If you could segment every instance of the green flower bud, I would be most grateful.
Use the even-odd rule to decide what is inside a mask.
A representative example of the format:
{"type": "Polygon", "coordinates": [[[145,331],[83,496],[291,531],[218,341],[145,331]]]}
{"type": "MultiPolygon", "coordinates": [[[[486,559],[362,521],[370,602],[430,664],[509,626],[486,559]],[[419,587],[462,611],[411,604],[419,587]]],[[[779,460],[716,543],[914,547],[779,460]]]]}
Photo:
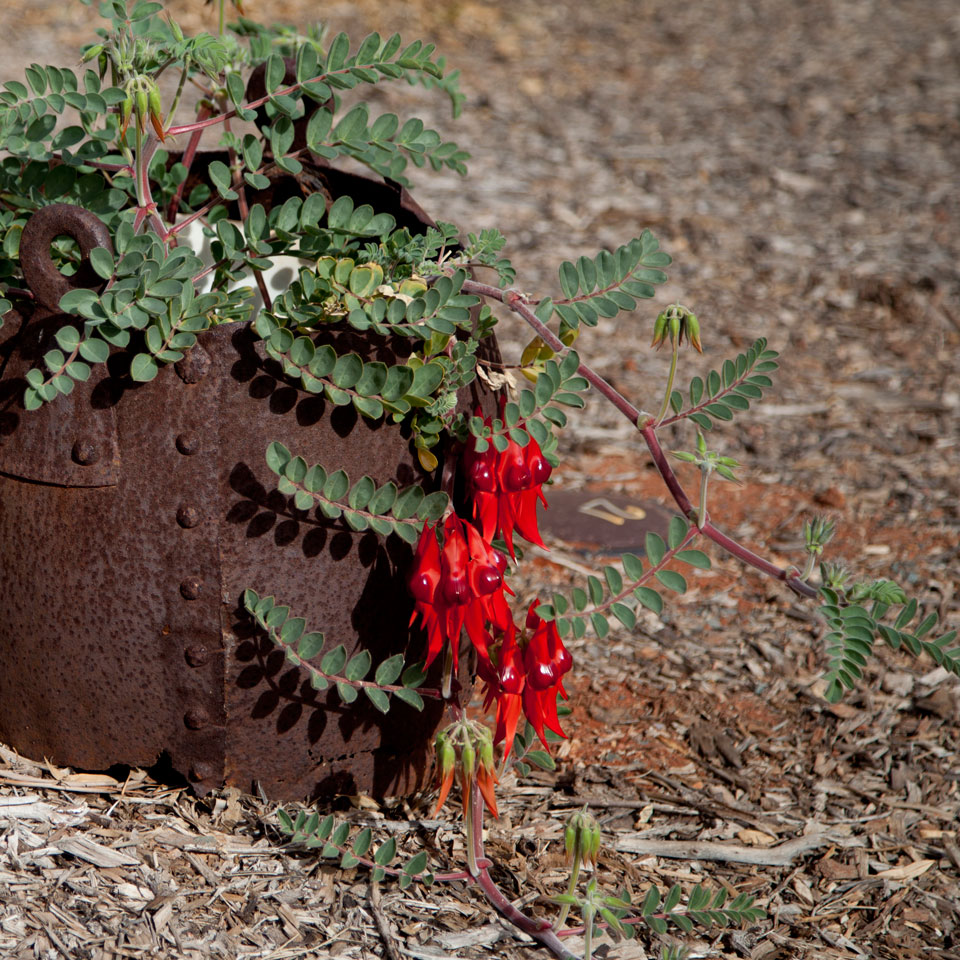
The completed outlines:
{"type": "Polygon", "coordinates": [[[573,814],[565,829],[565,845],[567,856],[575,859],[579,858],[586,863],[596,865],[600,842],[601,834],[599,822],[585,809],[573,814]]]}
{"type": "Polygon", "coordinates": [[[689,341],[694,348],[700,353],[702,353],[702,346],[700,340],[700,327],[697,318],[694,314],[690,313],[686,319],[686,330],[689,341]]]}
{"type": "Polygon", "coordinates": [[[160,91],[156,83],[152,79],[148,81],[148,100],[150,113],[158,117],[162,115],[162,103],[160,91]]]}
{"type": "Polygon", "coordinates": [[[149,99],[146,90],[138,86],[134,94],[135,109],[137,118],[138,129],[143,132],[149,112],[149,99]]]}
{"type": "Polygon", "coordinates": [[[666,312],[663,312],[656,317],[654,329],[654,336],[651,345],[655,347],[660,345],[665,339],[668,319],[666,312]]]}
{"type": "Polygon", "coordinates": [[[671,339],[675,339],[679,338],[681,331],[681,317],[675,313],[671,313],[668,319],[669,330],[671,339]]]}
{"type": "Polygon", "coordinates": [[[472,780],[475,770],[476,756],[476,752],[472,743],[468,739],[461,748],[460,758],[464,775],[467,780],[472,780]]]}
{"type": "Polygon", "coordinates": [[[456,759],[456,755],[454,747],[446,733],[440,732],[436,739],[436,752],[441,778],[447,775],[453,768],[456,759]]]}
{"type": "Polygon", "coordinates": [[[492,740],[488,738],[484,738],[480,744],[479,757],[481,767],[488,771],[492,771],[494,767],[494,750],[492,740]]]}
{"type": "Polygon", "coordinates": [[[565,826],[564,831],[564,836],[565,852],[568,859],[573,857],[577,835],[572,823],[568,822],[565,826]]]}
{"type": "Polygon", "coordinates": [[[81,63],[86,63],[96,58],[99,58],[104,51],[104,45],[102,44],[96,44],[88,48],[83,55],[81,63]]]}
{"type": "Polygon", "coordinates": [[[128,92],[126,97],[121,103],[121,132],[125,132],[130,120],[133,107],[133,98],[130,92],[128,92]]]}
{"type": "Polygon", "coordinates": [[[677,302],[669,307],[658,316],[655,322],[652,346],[658,347],[669,339],[672,343],[679,344],[686,338],[697,351],[702,353],[702,347],[700,339],[700,326],[696,316],[690,311],[677,302]]]}

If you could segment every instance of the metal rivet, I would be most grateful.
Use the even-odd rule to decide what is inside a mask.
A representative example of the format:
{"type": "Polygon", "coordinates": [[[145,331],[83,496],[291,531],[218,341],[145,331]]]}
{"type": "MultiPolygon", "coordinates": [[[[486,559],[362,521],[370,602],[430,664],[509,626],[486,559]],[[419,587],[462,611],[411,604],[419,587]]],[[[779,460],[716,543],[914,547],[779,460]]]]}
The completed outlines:
{"type": "Polygon", "coordinates": [[[189,505],[181,505],[177,511],[176,518],[179,525],[184,528],[191,528],[197,526],[201,521],[201,516],[200,512],[196,507],[189,505]]]}
{"type": "Polygon", "coordinates": [[[177,450],[182,454],[188,456],[195,454],[199,450],[200,444],[200,439],[198,435],[189,432],[185,432],[178,435],[175,440],[177,450]]]}
{"type": "Polygon", "coordinates": [[[191,780],[197,782],[210,779],[214,776],[214,769],[210,764],[202,762],[198,762],[191,767],[188,775],[191,780]]]}
{"type": "Polygon", "coordinates": [[[202,589],[202,579],[195,577],[191,577],[182,581],[180,585],[180,592],[185,599],[194,600],[199,597],[202,589]]]}
{"type": "Polygon", "coordinates": [[[195,344],[182,358],[174,364],[176,372],[185,383],[190,384],[198,383],[207,373],[212,363],[211,358],[199,344],[195,344]]]}
{"type": "Polygon", "coordinates": [[[199,730],[209,723],[209,716],[205,710],[201,708],[192,708],[184,715],[184,723],[186,727],[192,730],[199,730]]]}
{"type": "Polygon", "coordinates": [[[209,653],[207,647],[202,644],[193,644],[184,651],[185,660],[190,666],[197,667],[205,665],[209,658],[209,653]]]}
{"type": "Polygon", "coordinates": [[[78,439],[72,449],[72,457],[75,462],[80,465],[91,465],[96,463],[100,458],[100,454],[95,443],[87,439],[78,439]]]}

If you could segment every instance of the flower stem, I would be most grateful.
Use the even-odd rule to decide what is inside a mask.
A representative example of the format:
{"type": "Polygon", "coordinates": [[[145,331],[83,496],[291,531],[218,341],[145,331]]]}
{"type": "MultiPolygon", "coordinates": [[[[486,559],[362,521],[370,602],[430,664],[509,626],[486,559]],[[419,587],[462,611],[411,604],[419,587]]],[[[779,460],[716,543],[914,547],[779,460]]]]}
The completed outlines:
{"type": "Polygon", "coordinates": [[[592,960],[592,947],[593,923],[595,910],[591,903],[584,906],[584,960],[592,960]]]}
{"type": "Polygon", "coordinates": [[[187,76],[189,64],[189,58],[187,58],[181,70],[178,86],[171,105],[167,113],[168,120],[172,121],[180,102],[185,85],[185,81],[187,76]]]}
{"type": "Polygon", "coordinates": [[[668,412],[677,368],[679,349],[678,336],[673,336],[671,343],[672,350],[671,357],[671,363],[663,401],[661,409],[656,419],[656,424],[660,424],[663,420],[668,412]]]}
{"type": "Polygon", "coordinates": [[[472,805],[480,814],[471,818],[469,825],[464,821],[466,833],[465,839],[468,850],[472,852],[478,873],[472,875],[489,902],[501,915],[520,930],[536,940],[560,960],[582,960],[564,946],[548,921],[532,919],[515,907],[495,883],[489,872],[490,861],[484,857],[482,836],[483,818],[483,806],[478,784],[474,781],[472,788],[472,805]]]}
{"type": "MultiPolygon", "coordinates": [[[[573,861],[569,883],[566,891],[568,895],[573,895],[575,891],[581,864],[581,859],[578,850],[573,861]]],[[[558,929],[562,928],[566,920],[570,910],[570,904],[562,903],[560,913],[554,925],[554,929],[558,929]]]]}
{"type": "Polygon", "coordinates": [[[483,808],[479,801],[479,787],[473,778],[463,784],[464,821],[464,830],[466,842],[467,864],[467,870],[471,877],[476,878],[480,869],[477,862],[478,855],[482,855],[482,828],[483,808]],[[475,822],[478,818],[480,822],[475,829],[475,822]]]}
{"type": "MultiPolygon", "coordinates": [[[[202,129],[193,129],[180,161],[185,168],[184,178],[178,185],[174,195],[167,209],[167,220],[172,223],[175,221],[185,189],[189,172],[203,133],[202,129]]],[[[198,121],[203,120],[210,116],[211,111],[209,107],[205,105],[200,108],[197,117],[198,121]]],[[[172,135],[171,130],[167,129],[168,136],[172,135]]]]}
{"type": "Polygon", "coordinates": [[[704,526],[708,519],[707,508],[707,494],[709,478],[711,470],[705,463],[701,468],[701,477],[699,503],[699,507],[697,521],[697,527],[702,531],[704,526]]]}
{"type": "Polygon", "coordinates": [[[452,692],[453,666],[453,651],[448,643],[444,648],[444,654],[442,670],[441,695],[444,700],[450,700],[452,692]]]}

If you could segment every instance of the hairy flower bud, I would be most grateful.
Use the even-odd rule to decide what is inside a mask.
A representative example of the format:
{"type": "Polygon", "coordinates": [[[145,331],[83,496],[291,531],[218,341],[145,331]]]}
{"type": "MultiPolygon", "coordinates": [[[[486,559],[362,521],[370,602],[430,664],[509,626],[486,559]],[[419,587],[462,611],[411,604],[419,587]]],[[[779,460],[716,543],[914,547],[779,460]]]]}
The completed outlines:
{"type": "Polygon", "coordinates": [[[651,346],[658,347],[669,340],[673,345],[679,345],[686,338],[697,351],[702,353],[702,345],[700,339],[700,327],[697,317],[689,310],[678,303],[675,303],[659,314],[656,319],[654,326],[654,334],[651,346]]]}
{"type": "Polygon", "coordinates": [[[437,734],[436,743],[436,748],[438,764],[439,769],[442,776],[446,775],[453,767],[456,759],[455,749],[446,732],[441,732],[437,734]]]}
{"type": "Polygon", "coordinates": [[[600,824],[585,808],[574,813],[566,825],[564,835],[566,856],[570,859],[575,860],[579,859],[586,863],[596,865],[601,835],[600,824]]]}
{"type": "Polygon", "coordinates": [[[474,774],[476,762],[476,751],[472,743],[467,739],[461,747],[460,755],[461,765],[464,776],[467,781],[471,780],[474,774]]]}
{"type": "Polygon", "coordinates": [[[149,111],[149,98],[146,90],[138,86],[134,93],[135,110],[137,118],[137,125],[140,132],[144,131],[149,111]]]}

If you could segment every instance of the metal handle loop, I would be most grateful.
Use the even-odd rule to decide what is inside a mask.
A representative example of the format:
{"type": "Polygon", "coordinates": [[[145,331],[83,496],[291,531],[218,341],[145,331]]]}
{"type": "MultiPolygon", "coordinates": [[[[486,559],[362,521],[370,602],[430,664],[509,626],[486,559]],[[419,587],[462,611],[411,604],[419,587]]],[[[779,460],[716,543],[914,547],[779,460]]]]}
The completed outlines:
{"type": "Polygon", "coordinates": [[[58,203],[40,208],[30,218],[24,227],[20,242],[20,260],[24,280],[40,304],[52,311],[58,311],[60,299],[69,291],[82,288],[101,288],[104,282],[93,270],[89,262],[89,253],[96,247],[104,247],[112,253],[113,249],[109,229],[93,212],[72,204],[58,203]],[[50,254],[50,245],[55,238],[62,235],[71,236],[79,245],[84,260],[75,275],[68,277],[59,271],[50,254]]]}

